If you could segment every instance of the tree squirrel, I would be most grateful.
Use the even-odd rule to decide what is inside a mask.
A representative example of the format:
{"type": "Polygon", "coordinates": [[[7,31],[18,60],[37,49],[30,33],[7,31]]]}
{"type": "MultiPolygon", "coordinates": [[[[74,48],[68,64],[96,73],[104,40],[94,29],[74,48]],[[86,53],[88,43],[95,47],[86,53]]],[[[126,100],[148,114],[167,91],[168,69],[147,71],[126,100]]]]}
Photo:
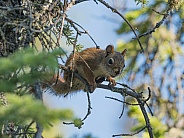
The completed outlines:
{"type": "MultiPolygon", "coordinates": [[[[113,78],[121,74],[124,67],[125,67],[124,58],[126,51],[126,49],[120,53],[121,52],[114,51],[114,46],[110,45],[108,45],[105,50],[94,48],[88,48],[80,52],[76,52],[75,54],[71,54],[67,60],[65,66],[69,67],[69,69],[73,69],[71,68],[74,67],[74,70],[87,81],[90,87],[90,92],[94,91],[96,87],[96,83],[101,83],[103,80],[103,78],[106,78],[111,86],[115,86],[116,84],[115,80],[113,78]]],[[[82,90],[86,91],[85,86],[86,85],[74,76],[72,78],[72,73],[64,71],[64,81],[60,76],[58,80],[58,81],[53,87],[57,94],[66,94],[68,93],[77,91],[82,90]],[[72,84],[72,86],[69,85],[72,84]]],[[[56,81],[56,76],[54,80],[56,81]]]]}

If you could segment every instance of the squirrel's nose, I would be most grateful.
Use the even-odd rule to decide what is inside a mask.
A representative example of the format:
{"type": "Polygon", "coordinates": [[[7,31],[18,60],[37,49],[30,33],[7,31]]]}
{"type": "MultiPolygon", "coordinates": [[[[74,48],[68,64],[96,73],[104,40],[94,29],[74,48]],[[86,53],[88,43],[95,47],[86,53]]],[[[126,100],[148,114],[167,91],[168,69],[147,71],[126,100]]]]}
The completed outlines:
{"type": "Polygon", "coordinates": [[[117,68],[115,71],[116,76],[117,75],[120,74],[120,68],[117,68]]]}
{"type": "Polygon", "coordinates": [[[115,73],[117,76],[120,72],[121,71],[115,71],[115,73]]]}

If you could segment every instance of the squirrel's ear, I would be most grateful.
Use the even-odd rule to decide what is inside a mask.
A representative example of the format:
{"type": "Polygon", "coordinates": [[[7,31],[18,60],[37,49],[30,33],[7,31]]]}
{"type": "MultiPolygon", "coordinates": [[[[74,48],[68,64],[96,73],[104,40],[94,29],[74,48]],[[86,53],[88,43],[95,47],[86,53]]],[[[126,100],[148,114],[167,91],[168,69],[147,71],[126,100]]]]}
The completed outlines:
{"type": "Polygon", "coordinates": [[[120,53],[124,56],[125,56],[127,49],[125,49],[120,53]]]}
{"type": "Polygon", "coordinates": [[[114,53],[114,46],[110,45],[109,44],[106,48],[106,56],[108,56],[110,54],[114,53]]]}

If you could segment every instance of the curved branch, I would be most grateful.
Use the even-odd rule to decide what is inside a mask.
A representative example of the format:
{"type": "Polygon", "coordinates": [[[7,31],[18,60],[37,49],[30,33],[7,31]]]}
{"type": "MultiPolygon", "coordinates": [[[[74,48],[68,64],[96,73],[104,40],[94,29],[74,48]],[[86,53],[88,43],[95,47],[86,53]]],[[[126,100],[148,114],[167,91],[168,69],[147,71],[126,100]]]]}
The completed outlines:
{"type": "Polygon", "coordinates": [[[151,126],[148,115],[144,106],[145,104],[145,102],[142,98],[142,94],[135,92],[131,92],[133,91],[128,90],[125,88],[121,88],[115,87],[111,88],[107,85],[101,84],[97,84],[98,89],[99,88],[108,89],[106,90],[111,90],[112,92],[116,92],[121,94],[125,93],[124,94],[131,96],[135,98],[139,104],[140,107],[146,123],[146,127],[148,130],[148,131],[150,138],[154,138],[151,126]]]}
{"type": "Polygon", "coordinates": [[[134,136],[134,135],[139,133],[145,129],[146,127],[145,125],[144,127],[137,131],[137,132],[130,134],[122,134],[112,135],[112,137],[121,136],[134,136]]]}
{"type": "MultiPolygon", "coordinates": [[[[153,34],[151,33],[155,32],[155,30],[161,26],[167,17],[168,17],[169,13],[170,10],[168,9],[161,20],[157,23],[156,24],[152,29],[138,36],[138,39],[139,37],[140,38],[149,34],[153,34]]],[[[136,39],[137,39],[137,38],[133,38],[136,39]]]]}
{"type": "Polygon", "coordinates": [[[79,24],[75,22],[67,17],[66,18],[66,19],[73,27],[77,32],[77,33],[81,35],[83,33],[88,35],[89,37],[93,42],[96,46],[97,50],[98,49],[101,47],[99,46],[98,45],[93,38],[88,32],[85,28],[84,30],[84,27],[83,27],[79,24]],[[79,31],[79,29],[74,25],[76,25],[81,28],[84,32],[79,31]]]}
{"type": "Polygon", "coordinates": [[[122,18],[123,18],[125,22],[126,22],[133,32],[136,37],[135,40],[136,38],[140,46],[141,50],[141,52],[144,52],[144,50],[138,36],[135,31],[133,27],[127,19],[119,12],[117,12],[119,11],[108,4],[108,3],[103,0],[98,0],[98,1],[108,8],[110,8],[112,11],[113,12],[117,14],[122,18]]]}
{"type": "MultiPolygon", "coordinates": [[[[145,99],[144,101],[143,98],[142,93],[139,93],[132,89],[115,87],[110,87],[110,86],[99,83],[97,83],[97,88],[100,88],[112,91],[113,92],[120,93],[122,95],[128,95],[134,97],[137,101],[139,106],[140,106],[142,114],[143,114],[145,122],[146,122],[146,126],[145,127],[147,128],[150,138],[154,138],[151,126],[148,115],[144,106],[145,104],[145,99]]],[[[74,72],[74,76],[81,81],[87,86],[88,90],[90,90],[90,88],[88,82],[82,77],[78,74],[79,73],[74,72]]],[[[60,64],[60,68],[66,71],[70,71],[67,67],[60,64]]],[[[149,99],[150,97],[150,92],[151,92],[150,88],[148,88],[149,92],[149,99]]],[[[148,97],[146,100],[147,101],[148,101],[148,97]]],[[[89,108],[90,110],[90,107],[89,108]]]]}

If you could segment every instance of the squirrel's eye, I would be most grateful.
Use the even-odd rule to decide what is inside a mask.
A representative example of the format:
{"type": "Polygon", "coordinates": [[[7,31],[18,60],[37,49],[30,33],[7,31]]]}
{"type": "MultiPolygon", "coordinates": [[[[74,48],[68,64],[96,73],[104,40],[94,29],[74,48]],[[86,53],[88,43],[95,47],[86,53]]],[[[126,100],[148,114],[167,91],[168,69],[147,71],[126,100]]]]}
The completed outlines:
{"type": "Polygon", "coordinates": [[[108,64],[110,65],[114,64],[114,60],[115,59],[111,58],[108,60],[108,64]]]}

